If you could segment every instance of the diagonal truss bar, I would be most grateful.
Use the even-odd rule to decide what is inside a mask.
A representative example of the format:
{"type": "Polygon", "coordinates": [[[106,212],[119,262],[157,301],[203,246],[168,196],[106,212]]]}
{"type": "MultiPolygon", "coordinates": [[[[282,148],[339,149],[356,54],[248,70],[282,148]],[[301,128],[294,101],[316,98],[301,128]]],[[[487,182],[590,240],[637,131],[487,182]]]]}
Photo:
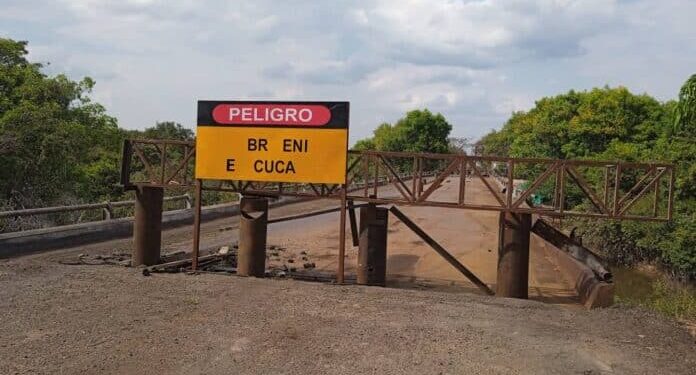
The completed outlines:
{"type": "Polygon", "coordinates": [[[359,163],[362,159],[363,157],[364,156],[360,155],[352,161],[348,167],[346,171],[346,174],[350,173],[359,163]]]}
{"type": "Polygon", "coordinates": [[[635,193],[652,174],[656,172],[656,167],[652,166],[646,171],[645,175],[619,200],[618,205],[620,208],[631,196],[631,195],[635,193]]]}
{"type": "Polygon", "coordinates": [[[564,167],[568,174],[581,189],[584,193],[590,200],[593,204],[600,212],[605,214],[609,214],[609,211],[599,198],[597,196],[589,185],[583,177],[578,172],[573,165],[566,164],[564,167]]]}
{"type": "Polygon", "coordinates": [[[133,143],[133,147],[132,148],[141,161],[145,167],[147,171],[148,176],[150,181],[154,181],[155,176],[157,175],[156,173],[150,164],[147,160],[139,146],[138,143],[133,143]]]}
{"type": "Polygon", "coordinates": [[[619,214],[622,215],[630,209],[639,199],[643,197],[646,192],[660,180],[660,179],[665,173],[667,169],[663,168],[640,192],[640,193],[633,198],[626,206],[620,209],[619,214]]]}
{"type": "Polygon", "coordinates": [[[520,206],[533,192],[536,189],[550,177],[554,173],[555,173],[559,165],[559,162],[555,162],[550,165],[548,169],[539,176],[537,178],[521,196],[512,204],[511,208],[516,208],[520,206]]]}
{"type": "Polygon", "coordinates": [[[349,186],[352,182],[354,178],[354,175],[353,177],[349,177],[349,176],[352,171],[359,163],[362,159],[363,157],[362,155],[358,155],[358,157],[353,160],[349,165],[346,171],[346,186],[349,186]]]}
{"type": "Polygon", "coordinates": [[[309,185],[310,187],[316,195],[320,196],[322,194],[317,189],[315,185],[310,183],[309,185]]]}
{"type": "Polygon", "coordinates": [[[389,209],[393,214],[407,226],[427,244],[431,247],[449,263],[453,266],[479,288],[488,295],[494,295],[495,293],[482,281],[473,273],[460,262],[416,224],[412,221],[401,211],[397,207],[393,206],[389,209]]]}
{"type": "Polygon", "coordinates": [[[182,162],[181,162],[177,168],[163,183],[167,184],[168,183],[173,180],[176,176],[184,167],[189,162],[193,155],[195,155],[195,148],[188,149],[186,146],[185,151],[186,155],[182,162]]]}
{"type": "Polygon", "coordinates": [[[497,192],[483,176],[477,166],[475,161],[473,161],[469,163],[469,164],[474,172],[484,184],[487,188],[489,190],[499,203],[501,207],[506,207],[505,203],[501,197],[499,196],[497,192]]]}
{"type": "Polygon", "coordinates": [[[428,189],[424,192],[422,194],[415,202],[422,202],[426,200],[433,192],[439,188],[443,180],[448,177],[451,173],[459,167],[459,160],[454,159],[444,171],[433,181],[428,189]]]}
{"type": "Polygon", "coordinates": [[[404,198],[410,202],[414,202],[414,198],[413,194],[400,177],[395,171],[386,158],[380,155],[379,158],[394,178],[395,180],[393,181],[394,185],[404,198]]]}

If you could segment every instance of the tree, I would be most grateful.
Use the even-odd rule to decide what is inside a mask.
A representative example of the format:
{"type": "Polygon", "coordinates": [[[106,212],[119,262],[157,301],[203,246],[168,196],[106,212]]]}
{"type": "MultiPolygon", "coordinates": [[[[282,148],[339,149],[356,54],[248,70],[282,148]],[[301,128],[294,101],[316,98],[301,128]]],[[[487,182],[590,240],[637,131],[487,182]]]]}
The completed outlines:
{"type": "Polygon", "coordinates": [[[27,60],[27,42],[0,38],[0,166],[0,200],[11,207],[39,206],[54,203],[69,197],[88,199],[97,198],[91,194],[103,195],[114,191],[112,186],[96,191],[84,187],[89,186],[106,186],[109,182],[102,180],[104,170],[117,171],[114,157],[120,149],[120,131],[114,118],[108,115],[102,106],[91,101],[88,95],[94,86],[94,81],[87,77],[77,83],[60,74],[51,78],[43,73],[41,64],[31,63],[27,60]]]}
{"type": "Polygon", "coordinates": [[[366,139],[358,140],[352,149],[355,150],[359,151],[370,150],[375,150],[376,146],[373,139],[369,138],[366,139]]]}
{"type": "Polygon", "coordinates": [[[163,122],[157,122],[155,126],[145,129],[142,133],[143,138],[157,139],[164,139],[188,141],[192,141],[194,138],[194,132],[178,123],[170,121],[163,122]]]}
{"type": "Polygon", "coordinates": [[[449,147],[449,153],[459,153],[472,154],[475,147],[475,145],[471,143],[471,139],[464,137],[451,137],[448,139],[449,147]]]}
{"type": "Polygon", "coordinates": [[[679,93],[678,103],[675,109],[674,124],[676,133],[681,134],[689,134],[693,135],[696,131],[696,74],[693,74],[683,85],[679,93]]]}
{"type": "Polygon", "coordinates": [[[410,111],[393,125],[384,122],[374,130],[373,137],[359,141],[356,146],[383,151],[446,153],[450,151],[448,137],[452,128],[441,113],[433,114],[428,109],[410,111]]]}
{"type": "MultiPolygon", "coordinates": [[[[614,88],[604,87],[582,92],[572,91],[559,95],[538,100],[534,108],[526,112],[515,112],[499,131],[492,131],[481,139],[486,154],[519,157],[545,157],[566,159],[579,158],[601,160],[615,160],[647,162],[658,160],[676,164],[675,217],[671,223],[664,224],[586,220],[574,221],[586,234],[587,240],[605,251],[610,260],[620,263],[629,263],[639,261],[658,261],[674,274],[687,278],[696,279],[696,232],[693,219],[696,214],[696,132],[694,126],[694,95],[695,75],[686,82],[680,93],[680,101],[661,103],[646,94],[636,95],[622,87],[614,88]],[[678,136],[672,136],[676,129],[678,136]]],[[[598,186],[601,176],[587,176],[589,182],[598,186]]],[[[519,166],[515,171],[524,179],[525,167],[519,166]]],[[[572,192],[568,189],[570,198],[566,201],[573,205],[572,192]]]]}

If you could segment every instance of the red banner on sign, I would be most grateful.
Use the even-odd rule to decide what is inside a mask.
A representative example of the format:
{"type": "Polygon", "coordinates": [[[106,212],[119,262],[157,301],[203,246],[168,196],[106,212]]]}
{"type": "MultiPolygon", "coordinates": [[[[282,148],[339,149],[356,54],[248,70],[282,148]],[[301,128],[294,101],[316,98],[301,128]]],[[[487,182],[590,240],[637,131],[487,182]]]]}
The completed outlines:
{"type": "Polygon", "coordinates": [[[214,109],[212,113],[213,119],[219,124],[242,125],[266,125],[289,126],[321,126],[327,124],[331,118],[331,111],[326,107],[322,105],[307,105],[295,104],[291,105],[281,104],[219,104],[214,109]]]}

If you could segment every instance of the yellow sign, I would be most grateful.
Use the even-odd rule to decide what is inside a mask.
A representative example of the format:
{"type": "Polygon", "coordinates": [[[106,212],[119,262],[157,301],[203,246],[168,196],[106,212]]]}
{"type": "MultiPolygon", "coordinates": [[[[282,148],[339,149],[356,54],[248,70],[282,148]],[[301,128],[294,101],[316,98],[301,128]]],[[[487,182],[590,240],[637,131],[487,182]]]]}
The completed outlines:
{"type": "Polygon", "coordinates": [[[348,136],[347,121],[347,103],[338,103],[339,107],[321,103],[225,102],[199,102],[199,121],[196,138],[196,178],[205,179],[307,183],[345,184],[348,136]]]}

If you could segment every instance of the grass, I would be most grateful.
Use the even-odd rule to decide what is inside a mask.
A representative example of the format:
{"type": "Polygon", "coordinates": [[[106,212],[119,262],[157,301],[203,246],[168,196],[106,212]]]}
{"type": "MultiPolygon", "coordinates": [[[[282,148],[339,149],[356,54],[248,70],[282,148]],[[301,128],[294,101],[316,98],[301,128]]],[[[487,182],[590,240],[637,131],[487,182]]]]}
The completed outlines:
{"type": "Polygon", "coordinates": [[[696,324],[696,287],[670,280],[666,276],[653,273],[648,273],[633,269],[618,272],[619,277],[616,281],[616,302],[621,304],[644,307],[658,312],[664,315],[680,320],[696,324]]]}
{"type": "Polygon", "coordinates": [[[675,318],[692,322],[696,322],[696,292],[691,287],[685,286],[676,286],[672,283],[663,279],[658,279],[653,284],[653,289],[651,301],[648,306],[664,314],[675,318]]]}

